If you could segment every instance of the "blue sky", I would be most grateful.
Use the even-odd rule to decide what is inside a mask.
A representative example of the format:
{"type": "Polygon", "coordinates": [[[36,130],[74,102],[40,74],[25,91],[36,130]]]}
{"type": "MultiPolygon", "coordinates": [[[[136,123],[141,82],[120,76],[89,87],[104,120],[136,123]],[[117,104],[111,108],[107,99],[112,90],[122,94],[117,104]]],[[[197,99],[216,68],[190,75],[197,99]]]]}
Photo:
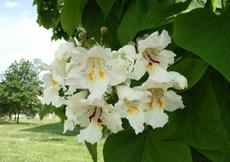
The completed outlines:
{"type": "Polygon", "coordinates": [[[35,6],[32,6],[33,0],[0,0],[0,74],[15,60],[19,60],[22,58],[28,59],[32,61],[35,58],[40,58],[47,63],[51,63],[52,59],[53,59],[55,50],[61,41],[57,42],[51,42],[50,37],[51,39],[51,31],[45,29],[39,26],[36,22],[36,10],[35,6]]]}

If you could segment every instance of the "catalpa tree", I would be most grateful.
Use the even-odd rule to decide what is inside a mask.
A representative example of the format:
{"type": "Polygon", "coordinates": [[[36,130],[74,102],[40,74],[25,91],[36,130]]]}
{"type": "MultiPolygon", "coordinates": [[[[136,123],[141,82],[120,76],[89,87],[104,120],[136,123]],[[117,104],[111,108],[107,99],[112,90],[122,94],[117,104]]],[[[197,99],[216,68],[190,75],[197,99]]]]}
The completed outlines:
{"type": "Polygon", "coordinates": [[[77,139],[85,142],[94,162],[97,162],[97,142],[105,138],[103,152],[104,162],[194,162],[203,161],[226,162],[230,161],[230,147],[229,143],[230,131],[229,119],[230,115],[230,87],[229,83],[230,77],[229,67],[230,63],[230,13],[229,2],[225,0],[112,0],[34,0],[38,14],[37,22],[44,27],[53,30],[52,40],[64,39],[68,42],[61,45],[55,53],[55,58],[51,65],[44,64],[40,60],[36,60],[41,69],[47,71],[43,78],[46,85],[44,92],[44,100],[46,104],[51,104],[57,107],[65,108],[65,115],[64,132],[78,129],[77,139]]]}

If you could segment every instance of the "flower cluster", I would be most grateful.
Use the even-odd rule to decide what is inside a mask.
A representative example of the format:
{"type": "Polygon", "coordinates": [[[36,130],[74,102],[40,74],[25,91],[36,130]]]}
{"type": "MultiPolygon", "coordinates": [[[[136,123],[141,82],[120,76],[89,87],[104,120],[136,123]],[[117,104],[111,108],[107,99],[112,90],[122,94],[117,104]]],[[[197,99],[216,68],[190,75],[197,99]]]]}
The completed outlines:
{"type": "Polygon", "coordinates": [[[57,107],[62,105],[66,105],[66,113],[67,119],[64,125],[64,133],[68,130],[73,130],[78,124],[81,128],[78,138],[84,140],[93,144],[100,140],[103,136],[102,129],[107,127],[113,134],[123,130],[122,123],[122,119],[126,118],[129,122],[130,126],[134,129],[136,134],[143,131],[145,125],[149,125],[153,128],[163,127],[168,121],[168,116],[165,111],[173,111],[179,108],[184,108],[182,97],[175,93],[172,89],[184,89],[187,85],[187,81],[185,77],[176,72],[167,70],[168,66],[174,63],[175,54],[171,51],[165,49],[171,42],[168,32],[164,30],[161,33],[155,32],[143,39],[137,41],[136,47],[132,45],[126,45],[118,50],[113,52],[110,48],[106,48],[99,45],[95,45],[90,48],[84,48],[71,43],[62,44],[57,50],[55,54],[55,59],[51,65],[40,63],[40,68],[50,71],[43,76],[46,87],[44,91],[44,101],[47,105],[51,103],[57,107]],[[147,76],[146,80],[138,86],[133,87],[131,84],[133,80],[140,80],[143,76],[147,76]],[[108,101],[114,96],[118,98],[114,103],[108,101]]]}

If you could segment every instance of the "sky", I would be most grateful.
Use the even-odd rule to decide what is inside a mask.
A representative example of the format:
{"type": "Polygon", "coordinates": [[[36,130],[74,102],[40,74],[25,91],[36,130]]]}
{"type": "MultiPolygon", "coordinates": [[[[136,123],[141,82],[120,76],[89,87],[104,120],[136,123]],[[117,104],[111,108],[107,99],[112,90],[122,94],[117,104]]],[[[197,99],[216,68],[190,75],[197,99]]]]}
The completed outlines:
{"type": "Polygon", "coordinates": [[[54,53],[59,44],[64,41],[51,41],[52,32],[51,31],[39,26],[36,22],[36,16],[37,18],[36,10],[36,6],[32,5],[33,0],[0,0],[0,74],[4,72],[11,63],[15,60],[20,60],[21,58],[28,59],[32,61],[35,58],[39,58],[43,61],[47,63],[51,63],[54,57],[54,53]]]}

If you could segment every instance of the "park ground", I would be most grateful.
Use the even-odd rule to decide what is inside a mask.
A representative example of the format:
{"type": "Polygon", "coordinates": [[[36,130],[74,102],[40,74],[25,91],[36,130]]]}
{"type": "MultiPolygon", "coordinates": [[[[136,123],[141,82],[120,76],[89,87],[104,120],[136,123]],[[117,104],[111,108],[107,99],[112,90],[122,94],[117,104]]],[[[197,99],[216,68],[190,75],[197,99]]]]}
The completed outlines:
{"type": "MultiPolygon", "coordinates": [[[[76,136],[73,133],[63,134],[63,124],[60,123],[58,119],[45,119],[41,121],[37,119],[29,120],[24,119],[20,121],[22,123],[16,124],[14,122],[0,121],[0,162],[92,162],[89,154],[84,144],[84,143],[77,142],[76,136]]],[[[99,143],[98,154],[99,152],[99,162],[102,162],[102,143],[99,143]]]]}

